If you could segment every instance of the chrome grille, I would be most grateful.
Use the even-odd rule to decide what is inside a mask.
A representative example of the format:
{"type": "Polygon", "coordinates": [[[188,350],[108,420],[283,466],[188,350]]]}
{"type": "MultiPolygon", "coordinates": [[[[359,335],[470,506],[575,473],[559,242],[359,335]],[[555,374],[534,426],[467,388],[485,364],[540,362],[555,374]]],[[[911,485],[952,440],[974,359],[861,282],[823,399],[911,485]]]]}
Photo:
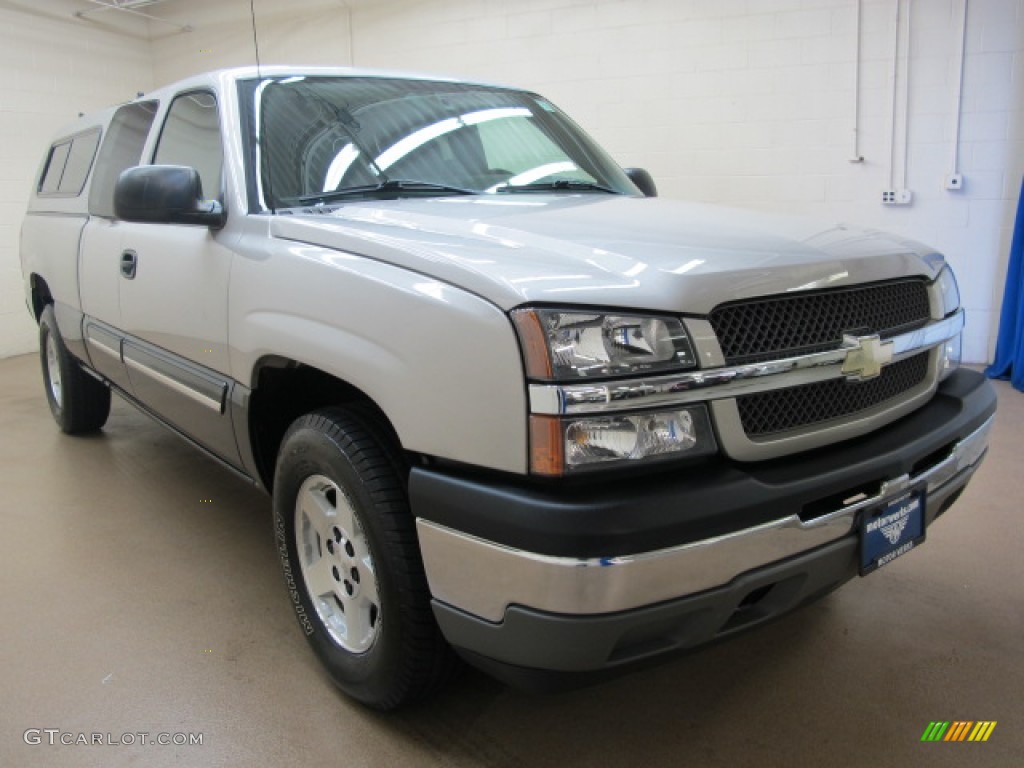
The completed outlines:
{"type": "Polygon", "coordinates": [[[926,282],[918,278],[848,288],[769,297],[720,305],[711,312],[709,319],[718,339],[727,364],[739,364],[800,355],[840,347],[844,334],[863,335],[877,334],[886,338],[924,326],[929,321],[930,309],[926,282]]]}
{"type": "Polygon", "coordinates": [[[862,382],[850,382],[845,379],[835,379],[779,390],[739,397],[736,401],[743,428],[748,437],[758,437],[791,430],[850,415],[884,403],[920,385],[927,377],[929,353],[924,352],[887,366],[878,377],[862,382]]]}

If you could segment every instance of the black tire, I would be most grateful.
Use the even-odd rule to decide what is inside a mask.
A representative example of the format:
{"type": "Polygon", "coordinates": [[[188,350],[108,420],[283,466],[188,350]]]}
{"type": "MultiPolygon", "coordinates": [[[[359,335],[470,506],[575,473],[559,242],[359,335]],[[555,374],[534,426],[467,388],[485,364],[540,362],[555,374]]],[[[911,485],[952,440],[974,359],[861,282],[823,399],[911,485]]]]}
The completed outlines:
{"type": "Polygon", "coordinates": [[[335,683],[350,696],[371,707],[385,711],[430,695],[446,681],[455,667],[455,657],[435,623],[405,485],[407,471],[391,439],[374,419],[357,409],[330,408],[305,415],[293,423],[284,436],[278,456],[273,493],[273,513],[276,543],[292,605],[307,639],[335,683]]]}
{"type": "Polygon", "coordinates": [[[40,357],[45,390],[51,413],[62,431],[68,434],[79,434],[95,431],[103,427],[108,418],[111,405],[111,391],[101,382],[84,372],[79,362],[68,352],[58,329],[52,305],[47,305],[42,312],[39,323],[40,357]]]}

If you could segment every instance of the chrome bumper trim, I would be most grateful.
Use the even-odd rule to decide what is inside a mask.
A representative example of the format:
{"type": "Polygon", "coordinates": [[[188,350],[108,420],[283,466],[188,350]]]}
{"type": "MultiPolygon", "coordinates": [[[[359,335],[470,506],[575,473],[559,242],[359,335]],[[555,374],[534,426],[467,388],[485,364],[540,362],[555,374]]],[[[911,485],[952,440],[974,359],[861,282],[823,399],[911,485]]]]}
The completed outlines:
{"type": "Polygon", "coordinates": [[[508,606],[513,604],[560,614],[591,615],[627,610],[704,591],[727,583],[742,573],[802,553],[852,533],[859,511],[886,503],[913,488],[926,488],[930,495],[949,494],[967,482],[985,452],[993,418],[955,445],[945,459],[913,477],[905,476],[883,483],[877,493],[805,523],[796,514],[745,530],[676,547],[625,556],[583,559],[549,556],[511,548],[462,533],[421,518],[416,520],[429,587],[435,599],[487,620],[500,623],[508,606]]]}
{"type": "MultiPolygon", "coordinates": [[[[780,389],[836,378],[857,378],[843,372],[850,354],[859,350],[846,346],[839,349],[771,361],[699,371],[650,379],[634,379],[591,384],[529,384],[530,410],[535,414],[562,415],[681,405],[697,401],[706,401],[780,389]]],[[[935,347],[956,337],[964,328],[964,313],[962,309],[948,317],[920,329],[888,339],[881,345],[891,350],[893,363],[935,347]]]]}

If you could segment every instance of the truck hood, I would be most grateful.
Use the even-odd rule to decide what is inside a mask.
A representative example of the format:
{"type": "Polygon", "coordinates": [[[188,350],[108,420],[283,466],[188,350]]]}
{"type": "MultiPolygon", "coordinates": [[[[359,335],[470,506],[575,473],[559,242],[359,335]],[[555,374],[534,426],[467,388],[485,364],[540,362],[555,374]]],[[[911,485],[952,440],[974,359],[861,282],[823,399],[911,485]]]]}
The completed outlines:
{"type": "Polygon", "coordinates": [[[578,304],[705,314],[721,302],[754,296],[835,287],[917,274],[933,278],[942,264],[930,248],[889,234],[837,224],[662,199],[622,197],[589,193],[566,195],[528,194],[451,197],[351,203],[327,211],[275,216],[270,226],[273,236],[388,262],[476,293],[506,310],[525,303],[578,304]]]}

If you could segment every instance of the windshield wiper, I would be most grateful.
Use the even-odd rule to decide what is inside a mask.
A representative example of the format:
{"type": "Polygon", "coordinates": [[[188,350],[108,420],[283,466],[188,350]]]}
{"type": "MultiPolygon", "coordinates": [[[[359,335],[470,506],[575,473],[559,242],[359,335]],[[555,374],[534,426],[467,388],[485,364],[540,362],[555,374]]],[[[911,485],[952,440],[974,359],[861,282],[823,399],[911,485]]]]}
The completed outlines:
{"type": "Polygon", "coordinates": [[[596,182],[568,179],[555,179],[548,181],[539,181],[518,185],[513,185],[506,182],[496,188],[494,192],[503,193],[546,191],[558,191],[562,190],[573,191],[597,191],[615,194],[621,194],[616,190],[596,182]]]}
{"type": "Polygon", "coordinates": [[[352,197],[367,197],[375,199],[395,199],[407,196],[427,196],[451,194],[466,195],[480,194],[477,190],[439,183],[402,179],[389,179],[377,184],[355,186],[297,197],[299,204],[309,204],[334,201],[352,197]]]}

